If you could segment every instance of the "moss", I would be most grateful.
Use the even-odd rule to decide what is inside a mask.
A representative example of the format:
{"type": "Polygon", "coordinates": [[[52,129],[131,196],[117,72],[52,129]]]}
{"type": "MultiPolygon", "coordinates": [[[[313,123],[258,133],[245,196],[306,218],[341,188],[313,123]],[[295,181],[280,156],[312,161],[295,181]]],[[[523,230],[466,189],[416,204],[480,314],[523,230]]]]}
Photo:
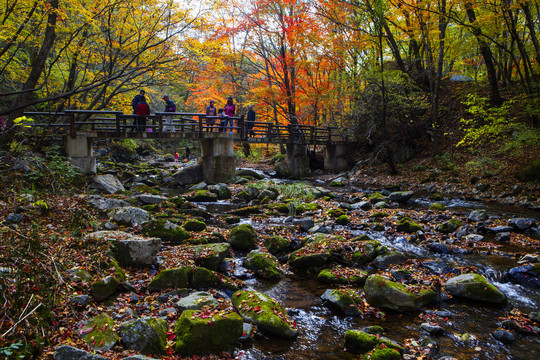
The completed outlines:
{"type": "Polygon", "coordinates": [[[399,360],[402,358],[400,353],[397,350],[388,348],[379,348],[381,349],[376,349],[369,354],[365,357],[365,360],[399,360]]]}
{"type": "Polygon", "coordinates": [[[275,300],[262,293],[255,291],[242,290],[234,293],[231,300],[234,306],[245,321],[255,324],[263,331],[270,332],[277,335],[288,337],[293,337],[297,335],[296,325],[288,316],[285,308],[275,300]]]}
{"type": "Polygon", "coordinates": [[[438,231],[444,233],[451,233],[457,230],[462,224],[462,222],[458,219],[451,219],[439,225],[437,228],[438,231]]]}
{"type": "Polygon", "coordinates": [[[258,206],[247,206],[249,207],[245,207],[233,210],[229,212],[229,214],[239,216],[245,216],[253,214],[257,214],[261,212],[260,207],[258,206]]]}
{"type": "Polygon", "coordinates": [[[141,206],[140,207],[140,208],[149,212],[156,212],[160,210],[160,205],[158,204],[149,204],[141,206]]]}
{"type": "Polygon", "coordinates": [[[212,270],[217,270],[219,266],[230,252],[231,246],[227,243],[216,243],[212,244],[194,246],[191,250],[194,254],[196,258],[195,260],[195,264],[206,268],[212,270]]]}
{"type": "Polygon", "coordinates": [[[176,196],[174,197],[169,199],[169,201],[170,201],[178,208],[182,207],[186,202],[185,198],[181,196],[176,196]]]}
{"type": "Polygon", "coordinates": [[[336,223],[340,225],[346,225],[350,222],[350,218],[346,215],[344,214],[345,215],[341,215],[336,219],[336,223]]]}
{"type": "Polygon", "coordinates": [[[168,241],[178,243],[191,238],[191,234],[184,229],[184,228],[164,219],[160,219],[156,220],[153,220],[143,224],[141,233],[145,236],[152,237],[156,237],[160,238],[164,241],[168,241]]]}
{"type": "Polygon", "coordinates": [[[251,251],[248,255],[243,265],[254,271],[256,275],[266,279],[277,279],[281,277],[281,273],[278,269],[278,260],[273,256],[269,254],[262,253],[258,251],[251,251]]]}
{"type": "Polygon", "coordinates": [[[249,250],[254,248],[257,240],[255,232],[252,226],[248,224],[244,224],[237,226],[231,230],[228,241],[234,249],[244,251],[249,250]]]}
{"type": "Polygon", "coordinates": [[[431,210],[442,211],[446,209],[446,206],[444,204],[438,203],[432,203],[429,208],[431,210]]]}
{"type": "Polygon", "coordinates": [[[164,319],[158,319],[150,317],[146,317],[125,322],[121,326],[119,330],[124,345],[129,349],[138,351],[144,354],[158,355],[166,353],[168,324],[164,319]]]}
{"type": "Polygon", "coordinates": [[[331,187],[343,187],[344,185],[344,183],[340,181],[332,181],[330,184],[331,187]]]}
{"type": "Polygon", "coordinates": [[[248,202],[252,200],[252,196],[245,190],[243,190],[241,191],[235,195],[236,197],[245,201],[248,202]]]}
{"type": "Polygon", "coordinates": [[[369,334],[376,335],[383,335],[384,333],[384,329],[380,326],[376,325],[372,325],[362,329],[362,331],[363,331],[369,334]]]}
{"type": "Polygon", "coordinates": [[[188,356],[196,354],[216,353],[222,351],[229,351],[233,350],[238,340],[242,336],[243,328],[243,322],[241,317],[234,312],[223,311],[215,312],[206,312],[203,310],[184,310],[175,324],[174,331],[177,336],[175,351],[181,355],[188,356]]]}
{"type": "Polygon", "coordinates": [[[198,289],[206,289],[210,288],[227,289],[235,291],[238,290],[238,286],[232,282],[229,278],[217,272],[201,267],[197,267],[192,270],[192,287],[198,289]]]}
{"type": "Polygon", "coordinates": [[[93,350],[97,350],[108,351],[117,343],[119,338],[113,329],[114,325],[114,321],[107,314],[101,314],[87,321],[83,326],[81,333],[83,333],[82,338],[89,346],[93,350]]]}
{"type": "Polygon", "coordinates": [[[373,260],[376,256],[380,254],[378,250],[381,245],[378,241],[372,240],[368,240],[370,241],[365,241],[355,246],[360,248],[360,250],[356,251],[350,255],[344,257],[344,261],[345,260],[356,265],[361,265],[369,262],[373,260]]]}
{"type": "Polygon", "coordinates": [[[290,242],[284,238],[276,235],[274,235],[269,237],[264,240],[264,244],[265,246],[271,254],[275,254],[277,253],[284,252],[289,246],[290,242]]]}
{"type": "Polygon", "coordinates": [[[189,281],[191,275],[192,269],[191,267],[181,267],[183,268],[178,268],[166,270],[162,271],[155,276],[150,283],[148,287],[148,291],[152,292],[156,291],[160,291],[169,288],[185,288],[189,287],[190,282],[189,281]]]}
{"type": "Polygon", "coordinates": [[[337,306],[347,315],[351,315],[356,316],[362,314],[362,311],[365,305],[364,300],[360,294],[356,291],[352,289],[344,288],[336,289],[331,291],[331,295],[334,299],[333,304],[337,306]]]}
{"type": "Polygon", "coordinates": [[[452,295],[474,300],[484,301],[498,304],[502,304],[506,303],[507,299],[505,295],[493,285],[487,281],[485,277],[479,274],[471,273],[463,274],[448,280],[445,286],[446,291],[452,295]]]}
{"type": "Polygon", "coordinates": [[[442,195],[443,194],[437,193],[433,193],[430,197],[431,200],[436,201],[442,201],[444,199],[442,195]]]}
{"type": "Polygon", "coordinates": [[[279,213],[284,214],[288,214],[289,212],[289,208],[287,204],[285,203],[279,203],[271,206],[271,208],[272,208],[278,211],[279,213]]]}
{"type": "Polygon", "coordinates": [[[379,192],[375,192],[375,193],[369,196],[369,199],[372,204],[374,204],[383,201],[388,201],[387,197],[383,195],[379,192]]]}
{"type": "Polygon", "coordinates": [[[134,193],[146,193],[155,195],[159,195],[160,193],[161,192],[157,189],[155,189],[147,185],[138,185],[131,188],[131,191],[134,193]]]}
{"type": "Polygon", "coordinates": [[[185,230],[189,231],[200,232],[206,230],[207,224],[199,220],[191,219],[187,221],[182,225],[185,230]]]}
{"type": "Polygon", "coordinates": [[[327,283],[336,284],[345,284],[363,285],[367,276],[367,272],[359,269],[351,268],[340,268],[342,267],[334,269],[323,269],[318,275],[318,279],[327,283]]]}
{"type": "Polygon", "coordinates": [[[398,351],[398,354],[402,354],[404,352],[404,348],[400,345],[388,339],[374,335],[369,334],[365,332],[356,330],[348,330],[345,334],[345,347],[353,352],[358,353],[365,353],[370,351],[382,344],[391,349],[398,351]]]}
{"type": "Polygon", "coordinates": [[[91,285],[90,292],[92,296],[96,301],[100,301],[104,300],[108,297],[115,293],[120,283],[118,279],[114,276],[108,276],[103,279],[96,281],[91,285]]]}
{"type": "Polygon", "coordinates": [[[397,231],[404,232],[408,232],[410,233],[418,231],[423,231],[423,229],[419,224],[412,220],[408,217],[403,217],[398,221],[397,226],[397,231]]]}
{"type": "Polygon", "coordinates": [[[322,209],[322,207],[320,204],[314,203],[302,203],[298,205],[296,209],[297,213],[303,213],[309,211],[316,211],[320,209],[322,209]]]}
{"type": "Polygon", "coordinates": [[[125,271],[121,268],[117,261],[113,259],[110,260],[111,265],[114,269],[113,275],[120,281],[118,282],[125,282],[126,280],[126,275],[125,271]]]}
{"type": "Polygon", "coordinates": [[[376,212],[372,214],[371,213],[370,218],[375,219],[381,219],[389,216],[389,214],[384,212],[376,212]]]}
{"type": "Polygon", "coordinates": [[[187,201],[198,202],[213,202],[217,201],[217,195],[212,192],[208,190],[196,190],[188,193],[184,195],[184,197],[187,201]]]}
{"type": "Polygon", "coordinates": [[[343,210],[342,209],[334,208],[329,210],[328,210],[326,214],[331,217],[334,218],[338,218],[340,216],[345,214],[343,210]]]}
{"type": "Polygon", "coordinates": [[[380,275],[372,275],[367,278],[364,288],[367,301],[372,305],[387,308],[396,311],[410,311],[419,310],[422,306],[435,300],[436,294],[432,291],[428,289],[421,289],[418,285],[417,287],[409,286],[409,288],[402,284],[393,281],[380,275]]]}

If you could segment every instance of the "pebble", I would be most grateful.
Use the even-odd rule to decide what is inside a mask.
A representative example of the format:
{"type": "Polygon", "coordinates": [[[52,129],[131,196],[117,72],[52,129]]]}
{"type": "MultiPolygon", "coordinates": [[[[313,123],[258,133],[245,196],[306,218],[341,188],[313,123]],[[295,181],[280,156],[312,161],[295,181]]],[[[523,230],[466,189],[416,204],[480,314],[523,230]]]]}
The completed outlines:
{"type": "Polygon", "coordinates": [[[502,342],[509,343],[515,341],[515,339],[514,335],[510,332],[505,330],[500,329],[493,332],[492,335],[494,338],[502,342]]]}
{"type": "Polygon", "coordinates": [[[437,325],[433,325],[428,323],[422,323],[421,325],[421,329],[427,332],[431,335],[434,336],[438,336],[443,334],[444,333],[444,329],[441,327],[437,325]]]}

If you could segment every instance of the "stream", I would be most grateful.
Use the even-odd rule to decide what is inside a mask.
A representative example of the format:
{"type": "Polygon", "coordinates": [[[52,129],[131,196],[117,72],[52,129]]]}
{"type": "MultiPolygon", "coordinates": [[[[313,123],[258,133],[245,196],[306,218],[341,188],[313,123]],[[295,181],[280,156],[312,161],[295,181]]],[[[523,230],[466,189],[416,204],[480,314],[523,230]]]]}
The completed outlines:
{"type": "MultiPolygon", "coordinates": [[[[337,233],[346,228],[354,236],[366,234],[393,250],[397,250],[414,259],[440,259],[451,267],[474,266],[508,297],[508,305],[501,306],[454,299],[428,305],[427,310],[443,310],[452,314],[444,321],[437,321],[445,330],[444,335],[431,338],[438,344],[438,351],[431,357],[436,359],[448,356],[462,360],[471,359],[504,359],[523,360],[540,358],[540,339],[538,335],[517,335],[512,343],[502,343],[490,335],[499,328],[499,318],[506,316],[511,309],[515,308],[526,314],[538,310],[540,303],[540,290],[508,282],[503,275],[517,264],[516,253],[535,253],[538,249],[508,244],[499,249],[503,254],[470,253],[456,254],[443,254],[435,253],[410,241],[404,236],[390,236],[384,231],[353,229],[333,224],[333,231],[337,233]]],[[[269,338],[259,335],[236,351],[239,359],[356,359],[360,357],[344,350],[344,331],[372,325],[379,325],[384,328],[386,337],[400,342],[406,339],[418,339],[430,336],[421,330],[420,325],[426,320],[419,317],[419,313],[397,313],[385,311],[386,317],[381,319],[346,316],[321,300],[321,296],[330,285],[324,284],[317,280],[316,275],[294,270],[294,274],[287,274],[278,281],[266,281],[252,276],[245,280],[248,289],[260,291],[276,299],[290,310],[290,314],[297,324],[298,336],[292,339],[269,338]]],[[[536,217],[537,213],[528,209],[488,202],[472,201],[455,198],[445,198],[443,202],[451,213],[466,217],[471,210],[484,209],[491,218],[536,217]]],[[[401,208],[405,210],[426,211],[432,202],[426,194],[417,194],[401,208]]],[[[210,212],[219,214],[238,206],[226,200],[215,203],[201,203],[200,206],[210,212]]],[[[242,220],[261,230],[268,225],[286,226],[286,216],[264,219],[263,223],[247,218],[242,220]]],[[[331,188],[332,192],[346,203],[351,189],[341,188],[331,188]]],[[[484,242],[495,242],[493,235],[485,234],[484,242]]],[[[236,263],[241,264],[241,255],[236,254],[236,263]]],[[[538,233],[531,233],[530,238],[539,239],[538,233]]]]}

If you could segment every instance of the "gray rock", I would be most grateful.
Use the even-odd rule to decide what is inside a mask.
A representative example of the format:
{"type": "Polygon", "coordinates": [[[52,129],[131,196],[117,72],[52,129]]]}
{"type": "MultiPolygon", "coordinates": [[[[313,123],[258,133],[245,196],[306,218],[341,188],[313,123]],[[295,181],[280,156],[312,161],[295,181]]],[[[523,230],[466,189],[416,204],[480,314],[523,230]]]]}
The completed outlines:
{"type": "Polygon", "coordinates": [[[212,308],[218,307],[218,302],[210,293],[199,291],[201,292],[195,292],[186,297],[179,300],[176,304],[180,312],[187,310],[198,310],[205,306],[209,306],[212,308]]]}
{"type": "Polygon", "coordinates": [[[136,196],[137,200],[144,204],[158,204],[168,199],[166,198],[168,197],[158,195],[148,194],[140,194],[136,196]]]}
{"type": "Polygon", "coordinates": [[[125,207],[112,210],[112,216],[113,220],[121,224],[133,226],[139,225],[149,221],[150,217],[149,213],[143,209],[135,207],[125,207]]]}
{"type": "Polygon", "coordinates": [[[230,189],[228,188],[226,184],[222,183],[214,185],[212,185],[208,186],[208,190],[217,195],[218,199],[222,200],[223,199],[229,199],[232,197],[232,193],[230,189]]]}
{"type": "Polygon", "coordinates": [[[430,315],[434,315],[438,317],[447,318],[449,318],[453,316],[453,315],[450,311],[444,310],[426,310],[425,313],[430,315]]]}
{"type": "Polygon", "coordinates": [[[540,258],[537,256],[532,254],[528,254],[519,259],[518,264],[535,263],[540,262],[540,258]]]}
{"type": "Polygon", "coordinates": [[[85,236],[85,241],[93,239],[104,239],[109,242],[111,251],[114,257],[122,267],[147,267],[158,264],[157,255],[161,247],[161,239],[157,238],[145,238],[120,231],[98,231],[100,232],[91,233],[85,236]]]}
{"type": "Polygon", "coordinates": [[[400,264],[406,261],[408,257],[401,253],[396,251],[392,251],[378,256],[372,262],[373,266],[379,269],[384,269],[388,267],[389,265],[394,264],[400,264]]]}
{"type": "Polygon", "coordinates": [[[422,267],[427,268],[431,272],[434,274],[438,275],[450,273],[459,273],[459,270],[450,267],[442,260],[429,260],[427,261],[423,261],[421,264],[422,267]]]}
{"type": "Polygon", "coordinates": [[[503,242],[510,242],[511,238],[511,236],[510,232],[500,232],[495,235],[495,239],[498,241],[503,242]]]}
{"type": "Polygon", "coordinates": [[[367,211],[372,209],[373,207],[373,205],[368,201],[362,201],[357,203],[351,204],[351,209],[355,210],[359,209],[367,211]]]}
{"type": "Polygon", "coordinates": [[[536,226],[536,220],[531,218],[513,218],[515,219],[510,219],[507,224],[517,231],[524,231],[536,226]]]}
{"type": "Polygon", "coordinates": [[[441,327],[437,325],[433,325],[429,323],[422,323],[421,325],[421,329],[433,336],[438,336],[443,334],[444,333],[444,329],[441,327]]]}
{"type": "Polygon", "coordinates": [[[534,321],[540,322],[540,312],[532,312],[529,314],[529,318],[534,321]]]}
{"type": "Polygon", "coordinates": [[[488,217],[486,210],[475,210],[471,212],[468,217],[468,220],[476,222],[478,222],[486,220],[488,217]]]}
{"type": "Polygon", "coordinates": [[[119,329],[119,333],[123,345],[129,349],[138,351],[144,354],[151,354],[156,355],[165,354],[166,350],[168,325],[166,321],[162,319],[158,319],[151,317],[146,317],[122,323],[119,329]]]}
{"type": "Polygon", "coordinates": [[[490,184],[486,183],[479,183],[475,185],[475,189],[479,192],[485,192],[490,188],[490,184]]]}
{"type": "Polygon", "coordinates": [[[454,277],[448,280],[445,285],[445,288],[448,293],[456,297],[487,302],[497,304],[505,304],[507,300],[506,296],[486,279],[484,276],[473,273],[469,273],[454,277]]]}
{"type": "Polygon", "coordinates": [[[200,183],[193,185],[187,189],[189,190],[187,191],[207,190],[208,189],[208,185],[204,182],[200,182],[200,183]]]}
{"type": "Polygon", "coordinates": [[[164,179],[164,183],[171,187],[178,186],[182,186],[199,183],[204,180],[204,177],[202,163],[195,163],[195,164],[187,166],[183,168],[179,171],[168,178],[164,179]]]}
{"type": "Polygon", "coordinates": [[[54,360],[107,360],[106,358],[100,355],[90,353],[86,351],[69,346],[65,345],[59,345],[55,350],[54,356],[54,360]]]}
{"type": "Polygon", "coordinates": [[[513,228],[509,226],[497,226],[495,227],[487,228],[488,231],[492,233],[513,232],[513,228]]]}
{"type": "Polygon", "coordinates": [[[17,214],[11,213],[6,217],[5,222],[10,223],[20,223],[24,217],[24,215],[22,214],[17,214]]]}
{"type": "Polygon", "coordinates": [[[515,267],[509,270],[507,277],[512,282],[520,284],[526,287],[535,288],[540,288],[540,264],[528,264],[523,266],[515,267]]]}
{"type": "Polygon", "coordinates": [[[97,175],[92,177],[90,182],[89,188],[98,190],[103,193],[113,194],[119,192],[125,191],[124,187],[117,177],[111,174],[107,174],[105,175],[97,175]]]}
{"type": "Polygon", "coordinates": [[[90,206],[99,210],[107,210],[115,208],[126,207],[131,205],[128,202],[123,200],[110,198],[104,198],[100,196],[96,195],[92,195],[88,197],[87,202],[90,206]]]}
{"type": "Polygon", "coordinates": [[[484,238],[484,236],[477,234],[470,234],[465,236],[465,240],[476,242],[482,241],[484,238]]]}
{"type": "Polygon", "coordinates": [[[81,306],[85,306],[89,303],[90,299],[91,298],[87,295],[79,295],[72,297],[70,300],[71,303],[81,306]]]}
{"type": "Polygon", "coordinates": [[[362,313],[358,307],[362,306],[363,302],[359,295],[352,293],[352,290],[348,291],[345,291],[341,289],[327,289],[321,297],[321,299],[330,303],[341,310],[345,315],[352,316],[358,316],[362,314],[362,313]],[[358,303],[355,302],[355,297],[358,301],[358,303]]]}
{"type": "Polygon", "coordinates": [[[317,233],[330,234],[332,233],[331,230],[326,227],[322,225],[316,225],[311,228],[310,228],[308,232],[311,233],[317,233]]]}
{"type": "Polygon", "coordinates": [[[492,333],[493,338],[502,342],[506,343],[510,343],[515,341],[515,337],[514,336],[511,332],[506,330],[498,329],[492,333]]]}
{"type": "Polygon", "coordinates": [[[96,301],[100,301],[104,300],[115,293],[119,285],[119,280],[115,277],[111,276],[107,276],[101,280],[96,281],[92,283],[90,291],[91,291],[91,295],[96,301]]]}
{"type": "Polygon", "coordinates": [[[405,203],[414,195],[413,191],[397,191],[389,194],[388,196],[390,200],[396,202],[401,203],[405,203]]]}
{"type": "Polygon", "coordinates": [[[236,172],[236,176],[240,176],[242,177],[249,176],[255,179],[260,180],[264,179],[264,176],[256,171],[252,169],[238,169],[236,172]]]}
{"type": "Polygon", "coordinates": [[[159,360],[157,359],[141,355],[135,355],[120,359],[123,360],[159,360]]]}
{"type": "Polygon", "coordinates": [[[314,222],[313,218],[309,217],[311,218],[302,218],[296,219],[296,218],[292,220],[292,224],[295,226],[300,226],[303,231],[307,231],[315,226],[315,222],[314,222]]]}

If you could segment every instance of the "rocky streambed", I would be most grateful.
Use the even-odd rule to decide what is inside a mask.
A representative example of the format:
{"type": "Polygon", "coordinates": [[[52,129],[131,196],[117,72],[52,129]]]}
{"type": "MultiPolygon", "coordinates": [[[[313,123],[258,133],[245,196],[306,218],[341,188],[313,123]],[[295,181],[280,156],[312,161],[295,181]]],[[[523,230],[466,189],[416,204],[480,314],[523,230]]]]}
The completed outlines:
{"type": "Polygon", "coordinates": [[[208,185],[180,175],[196,173],[193,169],[182,169],[180,174],[154,167],[141,173],[115,168],[93,178],[90,193],[85,195],[86,202],[103,218],[82,240],[102,250],[101,263],[89,268],[75,267],[63,271],[78,292],[64,299],[74,312],[59,319],[65,336],[57,336],[56,347],[47,353],[56,359],[88,359],[183,358],[296,359],[392,359],[532,359],[540,356],[540,277],[539,230],[535,212],[507,206],[503,209],[477,202],[473,205],[435,193],[415,193],[404,188],[368,189],[346,177],[334,181],[300,182],[276,180],[249,170],[240,171],[233,184],[208,185]]]}

